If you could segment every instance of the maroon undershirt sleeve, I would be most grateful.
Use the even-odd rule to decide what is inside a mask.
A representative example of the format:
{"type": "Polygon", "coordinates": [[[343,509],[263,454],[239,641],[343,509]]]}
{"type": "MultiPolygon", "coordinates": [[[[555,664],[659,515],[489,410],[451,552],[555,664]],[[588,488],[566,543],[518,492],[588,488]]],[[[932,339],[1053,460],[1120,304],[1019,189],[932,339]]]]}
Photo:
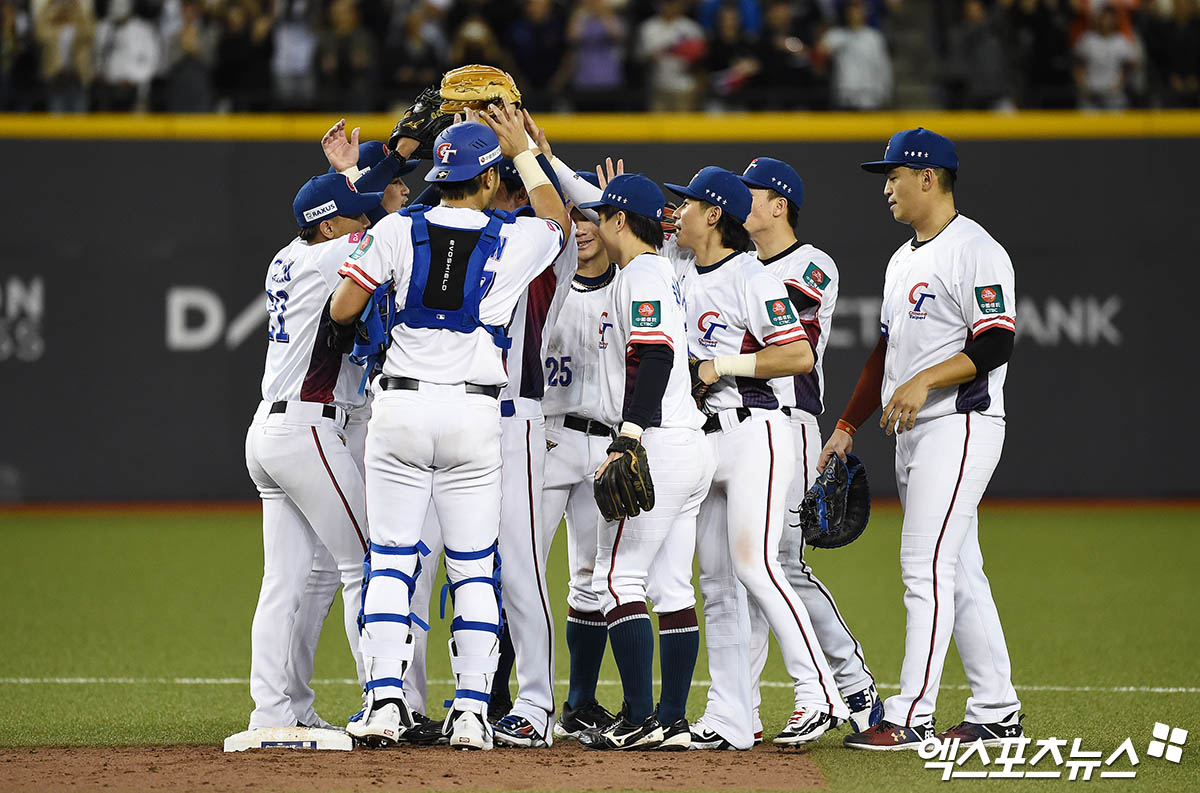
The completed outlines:
{"type": "Polygon", "coordinates": [[[851,425],[856,429],[863,425],[880,407],[880,396],[882,385],[887,338],[881,334],[878,342],[863,368],[853,393],[842,414],[841,420],[851,425]]]}

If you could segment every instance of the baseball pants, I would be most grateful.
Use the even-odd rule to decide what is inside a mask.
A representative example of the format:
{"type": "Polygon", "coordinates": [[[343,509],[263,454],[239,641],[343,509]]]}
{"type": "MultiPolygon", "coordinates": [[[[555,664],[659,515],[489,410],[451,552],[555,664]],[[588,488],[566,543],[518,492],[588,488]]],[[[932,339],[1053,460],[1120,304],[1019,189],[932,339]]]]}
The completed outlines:
{"type": "Polygon", "coordinates": [[[373,529],[369,573],[364,600],[361,646],[367,673],[366,695],[374,700],[403,697],[402,682],[413,655],[411,601],[416,581],[430,572],[421,573],[421,532],[431,505],[437,512],[454,602],[451,663],[457,681],[454,710],[485,713],[490,679],[496,668],[499,624],[498,583],[495,579],[495,547],[499,532],[501,451],[498,402],[490,396],[466,393],[461,385],[440,385],[422,382],[418,391],[383,391],[375,397],[366,448],[367,513],[373,529]]]}
{"type": "Polygon", "coordinates": [[[795,704],[822,709],[836,717],[847,718],[849,714],[833,683],[833,674],[816,639],[806,608],[785,577],[778,558],[787,510],[787,496],[796,466],[791,427],[782,412],[754,410],[746,420],[739,422],[735,410],[721,412],[722,429],[707,436],[717,467],[710,493],[698,513],[697,548],[711,684],[703,720],[737,748],[750,748],[754,733],[749,655],[749,615],[737,585],[744,587],[747,599],[761,609],[779,645],[789,674],[795,682],[795,704]]]}
{"type": "MultiPolygon", "coordinates": [[[[817,465],[822,445],[817,419],[810,414],[793,408],[788,421],[791,427],[796,454],[796,470],[786,498],[789,524],[784,528],[780,545],[779,560],[788,582],[802,601],[809,616],[817,640],[833,673],[835,682],[840,692],[845,695],[857,692],[872,684],[873,676],[866,664],[861,646],[850,630],[828,589],[815,575],[805,560],[803,536],[798,527],[798,506],[818,474],[817,465]]],[[[753,674],[753,703],[756,710],[761,702],[760,681],[769,650],[767,622],[760,609],[752,604],[750,609],[751,639],[750,651],[753,674]]]]}
{"type": "Polygon", "coordinates": [[[1003,419],[971,413],[917,420],[914,429],[897,435],[895,468],[901,503],[904,510],[900,555],[907,623],[900,693],[884,701],[884,720],[906,726],[925,724],[932,718],[949,642],[953,636],[972,692],[966,706],[965,720],[977,723],[995,723],[1021,706],[1011,680],[1010,661],[998,613],[985,572],[978,537],[978,505],[1001,455],[1005,428],[1003,419]]]}
{"type": "Polygon", "coordinates": [[[362,556],[368,545],[364,507],[363,481],[345,441],[345,431],[338,421],[322,417],[322,404],[292,402],[286,412],[270,414],[270,403],[261,403],[246,437],[246,464],[263,504],[264,574],[252,629],[251,694],[257,705],[251,716],[249,728],[292,726],[309,714],[295,712],[288,691],[296,689],[289,666],[299,618],[301,634],[316,620],[312,612],[300,615],[318,548],[323,546],[335,561],[343,588],[345,631],[362,680],[365,672],[359,652],[359,635],[356,621],[362,584],[362,556]]]}

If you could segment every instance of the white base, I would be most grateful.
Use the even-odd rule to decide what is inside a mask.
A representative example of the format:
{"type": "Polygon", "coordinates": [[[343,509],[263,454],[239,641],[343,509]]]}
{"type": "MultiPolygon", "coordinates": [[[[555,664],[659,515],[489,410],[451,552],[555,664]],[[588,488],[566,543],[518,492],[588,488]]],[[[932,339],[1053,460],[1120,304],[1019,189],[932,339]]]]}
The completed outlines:
{"type": "Polygon", "coordinates": [[[354,746],[351,737],[343,731],[332,729],[297,727],[279,727],[247,730],[230,736],[224,740],[224,752],[237,752],[255,749],[276,748],[351,751],[354,746]]]}

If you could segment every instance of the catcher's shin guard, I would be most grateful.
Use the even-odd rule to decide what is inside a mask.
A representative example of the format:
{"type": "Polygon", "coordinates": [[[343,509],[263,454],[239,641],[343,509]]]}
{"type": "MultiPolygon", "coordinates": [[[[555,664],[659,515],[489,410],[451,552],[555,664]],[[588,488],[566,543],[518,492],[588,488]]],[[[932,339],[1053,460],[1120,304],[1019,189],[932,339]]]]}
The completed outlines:
{"type": "Polygon", "coordinates": [[[443,589],[442,612],[444,617],[445,598],[448,594],[453,598],[455,615],[451,623],[452,637],[450,641],[451,662],[456,681],[455,697],[445,705],[456,711],[473,712],[486,715],[492,681],[499,661],[500,608],[500,564],[497,544],[478,551],[458,551],[447,547],[445,551],[448,583],[443,589]]]}
{"type": "Polygon", "coordinates": [[[412,593],[421,570],[420,556],[430,553],[424,544],[419,542],[412,546],[389,546],[371,542],[364,563],[364,585],[359,619],[360,647],[367,673],[366,694],[376,700],[403,698],[402,685],[403,675],[413,656],[412,624],[428,631],[428,625],[409,610],[412,593]],[[390,605],[395,610],[383,610],[390,605]]]}

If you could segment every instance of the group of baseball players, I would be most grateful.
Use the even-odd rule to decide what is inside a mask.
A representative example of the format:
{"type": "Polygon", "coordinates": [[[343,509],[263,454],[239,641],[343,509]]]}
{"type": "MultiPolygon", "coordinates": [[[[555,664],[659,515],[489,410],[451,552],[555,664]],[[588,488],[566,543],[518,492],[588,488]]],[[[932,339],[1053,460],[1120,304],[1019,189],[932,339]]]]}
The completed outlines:
{"type": "Polygon", "coordinates": [[[611,166],[578,172],[558,159],[530,113],[503,102],[450,119],[416,102],[388,142],[363,143],[340,122],[321,141],[332,167],[302,186],[292,205],[300,234],[276,254],[267,272],[268,344],[261,402],[246,438],[246,463],[263,502],[264,574],[252,631],[251,728],[330,727],[313,709],[313,661],[320,629],[340,585],[346,633],[363,689],[363,708],[344,728],[359,745],[446,744],[460,748],[547,747],[558,737],[600,750],[748,749],[761,741],[760,680],[773,633],[793,685],[794,709],[772,742],[796,747],[848,722],[847,747],[907,750],[936,735],[933,718],[948,642],[954,637],[972,689],[963,722],[940,736],[994,744],[1023,732],[1005,641],[980,554],[976,509],[1000,455],[1004,432],[1003,383],[1015,336],[1014,274],[1006,251],[953,203],[958,161],[952,141],[925,129],[900,131],[864,170],[884,175],[884,196],[894,219],[914,229],[886,266],[879,340],[832,435],[822,445],[823,364],[840,286],[838,267],[827,253],[797,238],[804,189],[798,172],[777,158],[757,157],[740,174],[711,165],[667,188],[681,201],[676,207],[650,178],[611,166]],[[898,694],[881,701],[862,646],[805,558],[805,543],[792,518],[825,462],[851,452],[853,436],[882,405],[881,429],[896,436],[895,470],[904,513],[900,554],[908,632],[898,694]],[[456,686],[443,721],[428,718],[425,639],[439,553],[446,560],[440,610],[452,609],[449,653],[456,686]],[[555,623],[546,578],[547,552],[564,515],[570,571],[566,631],[570,676],[566,702],[555,703],[555,623]],[[685,714],[700,646],[692,563],[697,563],[710,684],[703,714],[690,724],[685,714]],[[606,646],[615,660],[624,694],[615,715],[598,704],[596,690],[606,646]],[[402,176],[420,165],[429,188],[412,202],[402,176]],[[655,638],[647,603],[656,611],[660,688],[654,693],[655,638]]]}

